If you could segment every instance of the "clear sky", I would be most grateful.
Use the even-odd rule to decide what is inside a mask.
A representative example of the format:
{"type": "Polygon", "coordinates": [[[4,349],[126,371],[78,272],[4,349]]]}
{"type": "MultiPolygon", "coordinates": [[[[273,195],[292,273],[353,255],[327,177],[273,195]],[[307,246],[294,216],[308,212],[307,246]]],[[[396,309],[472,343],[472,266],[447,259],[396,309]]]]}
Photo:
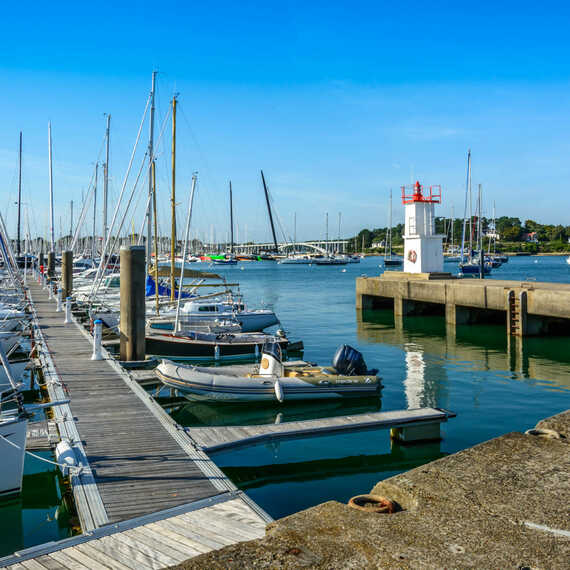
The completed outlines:
{"type": "MultiPolygon", "coordinates": [[[[48,203],[47,123],[53,122],[56,232],[69,230],[69,200],[78,205],[91,177],[104,135],[105,113],[112,114],[111,153],[111,198],[116,201],[149,90],[152,69],[158,69],[157,136],[173,93],[179,93],[178,158],[179,224],[184,218],[191,173],[200,172],[194,234],[226,236],[228,223],[227,182],[232,179],[239,238],[264,240],[270,237],[258,169],[264,168],[279,216],[288,234],[293,232],[293,215],[296,211],[298,238],[324,237],[325,212],[329,212],[331,237],[338,232],[338,211],[342,212],[342,235],[352,235],[362,228],[386,225],[389,188],[394,190],[394,222],[403,219],[398,187],[418,177],[425,184],[442,184],[445,196],[438,213],[462,215],[467,148],[472,148],[474,185],[482,183],[487,215],[496,201],[497,213],[569,225],[570,86],[568,25],[570,10],[566,2],[324,2],[103,2],[36,2],[3,4],[0,40],[0,117],[0,164],[2,208],[13,231],[16,208],[18,132],[24,132],[24,200],[29,206],[31,225],[46,234],[48,203]]],[[[157,150],[160,228],[168,228],[169,125],[157,150]]],[[[143,201],[127,224],[139,230],[143,201]]]]}

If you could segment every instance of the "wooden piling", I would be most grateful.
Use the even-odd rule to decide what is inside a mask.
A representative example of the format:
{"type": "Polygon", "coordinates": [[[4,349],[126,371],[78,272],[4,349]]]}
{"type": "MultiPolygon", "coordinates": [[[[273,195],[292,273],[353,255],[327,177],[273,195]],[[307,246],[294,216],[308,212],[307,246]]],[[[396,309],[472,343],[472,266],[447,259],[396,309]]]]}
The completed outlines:
{"type": "Polygon", "coordinates": [[[145,360],[145,246],[127,246],[121,248],[120,253],[120,357],[122,361],[145,360]]]}
{"type": "Polygon", "coordinates": [[[72,294],[73,284],[73,252],[68,250],[63,252],[62,257],[62,293],[63,299],[65,299],[72,294]]]}
{"type": "Polygon", "coordinates": [[[51,250],[48,254],[47,269],[47,273],[48,277],[50,280],[54,278],[55,274],[55,252],[51,250]]]}

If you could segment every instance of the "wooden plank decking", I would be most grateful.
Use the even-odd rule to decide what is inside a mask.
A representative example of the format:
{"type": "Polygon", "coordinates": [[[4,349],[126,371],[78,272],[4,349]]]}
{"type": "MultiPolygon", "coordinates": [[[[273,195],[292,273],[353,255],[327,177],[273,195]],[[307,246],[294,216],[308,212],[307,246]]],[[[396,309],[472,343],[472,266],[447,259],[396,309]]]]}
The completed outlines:
{"type": "Polygon", "coordinates": [[[359,431],[371,429],[387,429],[404,427],[408,425],[434,424],[444,422],[451,417],[455,417],[454,413],[443,410],[431,408],[416,409],[369,413],[309,420],[288,422],[280,424],[273,424],[242,426],[229,426],[194,428],[187,428],[188,432],[204,451],[210,452],[240,446],[256,444],[262,441],[281,438],[320,436],[343,431],[359,431]]]}
{"type": "Polygon", "coordinates": [[[71,399],[70,409],[109,522],[115,522],[191,502],[218,494],[221,490],[167,431],[108,361],[90,361],[92,345],[75,324],[63,325],[64,314],[56,312],[56,305],[37,284],[30,287],[39,324],[59,377],[71,399]]]}
{"type": "Polygon", "coordinates": [[[100,528],[92,533],[33,548],[0,560],[0,566],[11,570],[78,569],[100,569],[133,570],[158,569],[172,566],[194,556],[238,542],[264,537],[266,521],[252,510],[243,499],[243,494],[225,493],[213,498],[167,512],[100,528]]]}

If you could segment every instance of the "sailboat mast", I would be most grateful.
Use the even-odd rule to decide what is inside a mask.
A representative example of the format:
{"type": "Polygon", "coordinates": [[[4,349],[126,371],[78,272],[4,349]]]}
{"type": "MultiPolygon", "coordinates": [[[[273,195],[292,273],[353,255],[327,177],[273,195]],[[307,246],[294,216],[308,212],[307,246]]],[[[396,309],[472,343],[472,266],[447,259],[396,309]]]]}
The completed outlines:
{"type": "Polygon", "coordinates": [[[453,255],[454,247],[454,208],[452,204],[451,209],[451,251],[453,255]]]}
{"type": "MultiPolygon", "coordinates": [[[[153,206],[154,220],[154,251],[155,259],[154,268],[155,302],[155,310],[157,315],[159,315],[159,296],[158,273],[158,240],[157,217],[156,190],[155,161],[153,161],[152,166],[153,201],[152,208],[153,206]]],[[[173,297],[171,294],[171,300],[173,297]]]]}
{"type": "Polygon", "coordinates": [[[17,227],[17,255],[19,256],[21,253],[21,247],[20,243],[21,237],[20,233],[21,231],[21,199],[22,177],[22,133],[20,130],[19,139],[19,167],[18,190],[18,204],[17,227]]]}
{"type": "Polygon", "coordinates": [[[391,259],[392,253],[392,189],[390,189],[389,200],[389,217],[388,238],[387,242],[389,258],[391,259]]]}
{"type": "Polygon", "coordinates": [[[325,240],[325,245],[327,256],[329,252],[329,244],[328,225],[328,212],[326,212],[325,215],[325,223],[326,227],[325,240]]]}
{"type": "MultiPolygon", "coordinates": [[[[176,115],[177,99],[175,94],[172,100],[172,148],[171,152],[172,172],[171,212],[171,253],[170,251],[171,261],[170,283],[171,289],[171,301],[174,301],[175,297],[175,267],[176,245],[176,205],[175,201],[176,173],[176,115]]],[[[155,264],[158,264],[158,256],[155,259],[155,264]]]]}
{"type": "Polygon", "coordinates": [[[468,185],[469,205],[469,222],[470,250],[469,255],[471,259],[473,248],[473,236],[474,230],[472,208],[472,196],[471,173],[471,163],[469,159],[468,185]]]}
{"type": "Polygon", "coordinates": [[[464,263],[464,247],[465,243],[466,223],[467,210],[468,196],[468,192],[470,177],[470,171],[471,167],[470,166],[471,154],[469,148],[468,153],[467,175],[464,207],[463,226],[462,231],[461,254],[461,258],[460,263],[464,263]]]}
{"type": "Polygon", "coordinates": [[[97,198],[98,172],[98,163],[95,163],[94,196],[93,215],[92,230],[92,238],[91,259],[94,260],[96,256],[96,220],[97,198]]]}
{"type": "Polygon", "coordinates": [[[341,233],[341,212],[339,212],[338,215],[338,237],[337,248],[337,252],[340,253],[340,249],[341,233]]]}
{"type": "Polygon", "coordinates": [[[148,191],[149,197],[147,211],[147,269],[151,266],[152,258],[152,194],[153,190],[152,177],[153,162],[154,158],[153,153],[154,129],[155,99],[155,91],[156,71],[152,71],[151,99],[150,120],[148,152],[149,164],[149,182],[148,191]]]}
{"type": "Polygon", "coordinates": [[[261,169],[261,176],[263,184],[266,201],[269,216],[272,233],[274,244],[275,252],[277,252],[278,248],[275,229],[274,224],[269,198],[268,191],[263,171],[261,169]]]}
{"type": "Polygon", "coordinates": [[[297,244],[297,229],[296,216],[296,212],[294,212],[294,251],[296,254],[297,244]]]}
{"type": "Polygon", "coordinates": [[[52,156],[52,144],[51,125],[51,121],[48,124],[48,140],[49,148],[48,146],[49,170],[49,181],[50,203],[50,251],[55,255],[55,246],[54,223],[54,209],[53,186],[52,156]]]}
{"type": "Polygon", "coordinates": [[[107,218],[108,196],[108,185],[109,163],[110,130],[110,126],[111,114],[107,115],[106,138],[106,145],[104,169],[103,202],[103,216],[102,239],[103,248],[106,243],[108,231],[107,218]]]}
{"type": "Polygon", "coordinates": [[[233,207],[232,186],[231,179],[229,182],[229,188],[230,210],[230,253],[233,253],[234,249],[234,234],[233,211],[233,207]]]}

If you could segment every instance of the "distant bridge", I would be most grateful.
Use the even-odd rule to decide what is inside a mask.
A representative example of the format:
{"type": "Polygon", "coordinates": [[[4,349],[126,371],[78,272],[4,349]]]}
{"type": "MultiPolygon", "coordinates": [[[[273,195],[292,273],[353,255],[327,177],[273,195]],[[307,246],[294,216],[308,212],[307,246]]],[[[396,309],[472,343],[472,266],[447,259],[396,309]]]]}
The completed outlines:
{"type": "MultiPolygon", "coordinates": [[[[345,253],[350,240],[329,240],[328,242],[322,241],[293,242],[278,243],[278,249],[285,253],[293,251],[300,252],[317,252],[323,254],[336,252],[341,253],[345,253]]],[[[234,244],[234,250],[245,253],[260,253],[264,251],[273,251],[275,247],[273,243],[255,243],[253,244],[234,244]]]]}

